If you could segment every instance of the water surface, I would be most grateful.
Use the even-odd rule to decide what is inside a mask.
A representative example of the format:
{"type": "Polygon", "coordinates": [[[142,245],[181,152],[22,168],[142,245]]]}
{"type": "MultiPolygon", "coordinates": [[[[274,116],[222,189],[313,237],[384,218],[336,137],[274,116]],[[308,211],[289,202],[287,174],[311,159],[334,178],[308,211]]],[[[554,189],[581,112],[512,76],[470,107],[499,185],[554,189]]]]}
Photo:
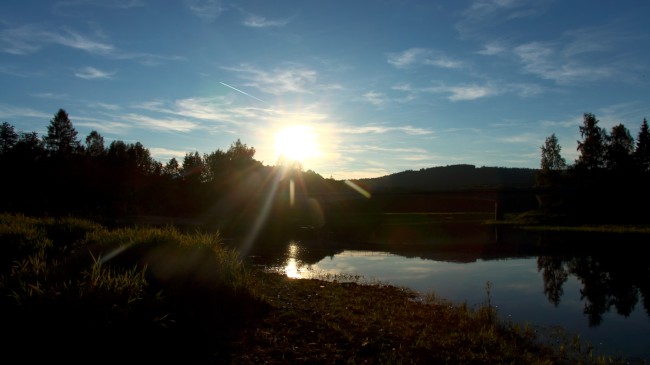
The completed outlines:
{"type": "Polygon", "coordinates": [[[328,277],[332,279],[391,284],[410,288],[423,294],[432,293],[443,299],[467,303],[470,307],[484,304],[488,299],[497,309],[502,319],[519,323],[529,323],[543,331],[559,326],[571,334],[576,334],[596,347],[597,351],[650,362],[650,322],[649,309],[650,269],[639,257],[639,253],[619,251],[614,255],[598,255],[593,257],[555,249],[550,251],[537,248],[540,254],[534,254],[533,246],[539,245],[539,237],[534,242],[523,245],[497,244],[493,241],[483,244],[459,244],[456,251],[447,245],[439,247],[423,246],[366,245],[362,244],[306,240],[292,240],[281,246],[255,248],[248,253],[251,261],[267,270],[279,272],[295,278],[328,277]]]}

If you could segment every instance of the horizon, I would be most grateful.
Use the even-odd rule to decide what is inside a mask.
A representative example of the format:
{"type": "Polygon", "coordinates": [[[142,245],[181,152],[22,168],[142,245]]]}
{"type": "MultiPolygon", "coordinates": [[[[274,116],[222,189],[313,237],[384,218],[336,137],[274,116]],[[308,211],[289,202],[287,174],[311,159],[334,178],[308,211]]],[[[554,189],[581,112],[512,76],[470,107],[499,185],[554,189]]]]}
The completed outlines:
{"type": "Polygon", "coordinates": [[[290,0],[274,3],[250,1],[182,0],[161,3],[144,0],[93,0],[45,2],[31,0],[0,3],[0,96],[0,122],[9,122],[19,132],[35,132],[44,137],[49,122],[60,108],[67,111],[81,141],[94,129],[107,141],[141,142],[161,164],[175,157],[180,163],[187,153],[226,150],[237,139],[256,150],[255,159],[270,167],[284,154],[324,177],[345,180],[382,177],[406,171],[466,164],[481,167],[538,169],[545,138],[555,133],[568,165],[574,163],[584,113],[593,113],[605,131],[622,122],[635,140],[644,118],[650,116],[649,48],[650,32],[644,15],[650,13],[650,3],[627,0],[616,2],[473,0],[454,2],[396,0],[312,3],[290,0]]]}

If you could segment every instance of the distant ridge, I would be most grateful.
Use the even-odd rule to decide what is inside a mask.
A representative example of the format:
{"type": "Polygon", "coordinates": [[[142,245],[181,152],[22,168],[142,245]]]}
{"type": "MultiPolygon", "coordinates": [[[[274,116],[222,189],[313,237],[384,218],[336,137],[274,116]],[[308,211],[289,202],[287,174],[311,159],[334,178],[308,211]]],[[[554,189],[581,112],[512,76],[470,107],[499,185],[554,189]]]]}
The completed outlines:
{"type": "Polygon", "coordinates": [[[378,192],[398,192],[402,191],[417,192],[427,192],[474,189],[513,189],[532,188],[535,184],[535,175],[538,169],[524,168],[489,167],[478,167],[467,164],[461,164],[421,169],[419,171],[409,170],[380,177],[354,180],[371,191],[378,192]]]}

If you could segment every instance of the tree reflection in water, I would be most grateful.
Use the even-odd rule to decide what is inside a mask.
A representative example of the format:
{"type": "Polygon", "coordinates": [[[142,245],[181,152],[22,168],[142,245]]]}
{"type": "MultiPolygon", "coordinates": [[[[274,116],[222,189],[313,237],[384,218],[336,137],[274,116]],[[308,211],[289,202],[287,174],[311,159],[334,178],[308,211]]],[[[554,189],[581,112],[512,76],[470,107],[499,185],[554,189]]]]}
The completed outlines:
{"type": "Polygon", "coordinates": [[[594,327],[600,325],[604,314],[614,308],[618,314],[626,317],[630,316],[638,302],[642,297],[645,311],[650,317],[650,266],[636,254],[637,258],[627,258],[623,259],[618,255],[576,256],[564,257],[560,256],[551,255],[547,256],[538,256],[537,263],[538,269],[542,274],[544,285],[544,292],[550,302],[557,306],[563,294],[563,286],[569,275],[573,275],[583,284],[580,291],[581,299],[585,301],[584,312],[588,318],[590,326],[594,327]]]}
{"type": "Polygon", "coordinates": [[[544,287],[544,294],[548,297],[549,301],[557,307],[560,303],[560,299],[564,293],[563,288],[563,284],[568,280],[568,274],[564,264],[564,260],[561,258],[553,256],[538,256],[537,261],[538,271],[542,271],[544,287]]]}

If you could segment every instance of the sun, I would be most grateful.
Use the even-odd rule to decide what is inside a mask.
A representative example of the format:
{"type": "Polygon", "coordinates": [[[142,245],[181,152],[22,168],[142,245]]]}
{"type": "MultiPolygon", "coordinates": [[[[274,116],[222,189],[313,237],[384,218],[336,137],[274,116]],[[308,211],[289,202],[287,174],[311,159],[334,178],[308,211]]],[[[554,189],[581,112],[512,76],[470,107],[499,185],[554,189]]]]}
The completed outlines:
{"type": "Polygon", "coordinates": [[[284,128],[275,134],[275,148],[276,160],[288,160],[292,162],[305,163],[305,161],[318,156],[319,154],[318,150],[317,135],[314,129],[308,126],[302,125],[293,125],[284,128]]]}

